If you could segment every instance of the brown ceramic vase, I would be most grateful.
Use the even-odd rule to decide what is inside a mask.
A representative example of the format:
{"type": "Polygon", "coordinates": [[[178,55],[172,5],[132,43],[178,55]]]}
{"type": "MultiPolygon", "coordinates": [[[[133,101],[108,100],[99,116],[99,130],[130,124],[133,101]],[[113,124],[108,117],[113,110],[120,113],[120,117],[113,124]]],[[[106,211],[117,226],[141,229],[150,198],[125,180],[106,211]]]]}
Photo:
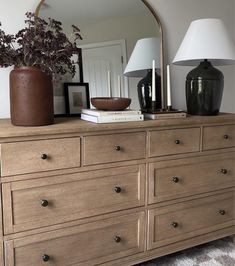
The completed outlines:
{"type": "Polygon", "coordinates": [[[15,67],[10,74],[10,103],[11,121],[13,125],[20,126],[42,126],[46,125],[53,124],[54,120],[53,99],[53,88],[51,76],[49,76],[44,73],[39,69],[35,67],[15,67]]]}

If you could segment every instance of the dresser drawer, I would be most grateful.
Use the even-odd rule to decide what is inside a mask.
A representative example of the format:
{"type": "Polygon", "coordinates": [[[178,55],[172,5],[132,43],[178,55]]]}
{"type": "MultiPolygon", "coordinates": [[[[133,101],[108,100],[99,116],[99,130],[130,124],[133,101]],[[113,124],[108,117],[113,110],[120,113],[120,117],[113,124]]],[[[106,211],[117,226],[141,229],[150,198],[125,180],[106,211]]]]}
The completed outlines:
{"type": "Polygon", "coordinates": [[[235,146],[235,125],[224,125],[222,126],[212,126],[204,127],[203,130],[203,150],[208,150],[233,147],[235,146]]]}
{"type": "Polygon", "coordinates": [[[227,193],[202,199],[198,199],[183,203],[171,205],[171,206],[154,209],[149,211],[148,218],[148,249],[152,249],[172,243],[176,242],[221,229],[226,227],[233,226],[235,216],[234,213],[234,192],[227,193]]]}
{"type": "Polygon", "coordinates": [[[44,171],[60,169],[80,166],[80,138],[65,138],[63,139],[42,140],[36,141],[18,142],[1,144],[1,174],[3,177],[6,176],[14,175],[31,173],[40,171],[44,171]]]}
{"type": "Polygon", "coordinates": [[[206,156],[194,158],[189,158],[152,163],[149,164],[149,190],[148,201],[150,204],[160,202],[167,200],[175,199],[202,193],[232,187],[230,186],[235,186],[235,152],[230,152],[217,155],[206,156]]]}
{"type": "Polygon", "coordinates": [[[146,136],[145,132],[138,132],[136,133],[126,133],[107,135],[89,136],[85,136],[83,140],[84,142],[84,165],[89,165],[103,163],[115,162],[129,160],[140,159],[145,158],[145,154],[146,136]]]}
{"type": "Polygon", "coordinates": [[[46,233],[42,233],[39,235],[30,236],[6,242],[6,265],[11,266],[41,266],[46,265],[44,260],[48,260],[49,265],[63,266],[76,265],[93,265],[118,258],[138,253],[144,250],[144,212],[127,215],[71,227],[46,233]]]}
{"type": "Polygon", "coordinates": [[[66,175],[59,177],[54,177],[32,180],[22,181],[2,184],[3,194],[4,233],[7,234],[59,223],[77,219],[139,206],[144,205],[145,185],[145,165],[132,166],[115,168],[66,175]]]}
{"type": "Polygon", "coordinates": [[[182,129],[162,130],[150,131],[149,146],[149,157],[160,156],[178,154],[184,153],[197,152],[199,151],[200,143],[200,128],[186,128],[182,129]]]}

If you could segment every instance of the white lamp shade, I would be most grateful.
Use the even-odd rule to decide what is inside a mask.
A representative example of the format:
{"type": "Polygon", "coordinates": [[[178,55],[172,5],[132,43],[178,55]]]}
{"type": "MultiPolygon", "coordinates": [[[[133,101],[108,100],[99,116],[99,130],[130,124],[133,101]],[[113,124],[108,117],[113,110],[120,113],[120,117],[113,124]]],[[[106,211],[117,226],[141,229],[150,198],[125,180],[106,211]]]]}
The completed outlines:
{"type": "Polygon", "coordinates": [[[235,46],[230,38],[228,33],[223,22],[219,19],[200,19],[192,22],[190,25],[173,61],[174,64],[179,65],[190,65],[188,66],[198,65],[202,60],[207,59],[214,65],[228,65],[235,64],[235,46]]]}
{"type": "Polygon", "coordinates": [[[129,60],[124,72],[124,75],[130,77],[142,77],[146,76],[147,72],[147,70],[152,69],[152,63],[155,59],[155,63],[156,69],[160,68],[160,39],[158,38],[145,38],[137,41],[137,42],[129,60]]]}

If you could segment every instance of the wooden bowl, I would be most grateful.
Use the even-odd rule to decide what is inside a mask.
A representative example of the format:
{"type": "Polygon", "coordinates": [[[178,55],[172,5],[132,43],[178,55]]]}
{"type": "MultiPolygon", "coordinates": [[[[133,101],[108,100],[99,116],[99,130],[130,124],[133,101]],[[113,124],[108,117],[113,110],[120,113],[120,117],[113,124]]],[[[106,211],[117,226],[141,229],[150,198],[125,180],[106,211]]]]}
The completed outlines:
{"type": "Polygon", "coordinates": [[[112,111],[118,111],[125,110],[125,109],[130,106],[131,100],[130,98],[112,97],[97,97],[95,98],[91,98],[91,102],[94,107],[99,110],[112,111]]]}

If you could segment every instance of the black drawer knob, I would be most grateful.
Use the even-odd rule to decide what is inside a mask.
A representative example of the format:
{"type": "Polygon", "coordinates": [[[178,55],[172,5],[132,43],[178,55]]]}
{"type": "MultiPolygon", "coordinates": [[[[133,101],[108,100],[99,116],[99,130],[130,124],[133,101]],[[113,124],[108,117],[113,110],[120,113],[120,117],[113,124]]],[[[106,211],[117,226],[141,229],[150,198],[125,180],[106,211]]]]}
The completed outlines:
{"type": "Polygon", "coordinates": [[[177,177],[173,177],[172,180],[174,183],[178,183],[179,182],[179,178],[177,177]]]}
{"type": "Polygon", "coordinates": [[[46,200],[45,199],[41,200],[41,206],[43,207],[47,207],[49,204],[50,203],[46,200]]]}
{"type": "Polygon", "coordinates": [[[117,193],[121,193],[122,190],[121,187],[116,186],[114,189],[115,192],[117,193]]]}
{"type": "Polygon", "coordinates": [[[219,171],[223,174],[227,174],[228,170],[227,172],[227,169],[222,169],[219,171]]]}
{"type": "Polygon", "coordinates": [[[219,210],[219,212],[221,215],[225,215],[226,211],[225,213],[225,210],[219,210]]]}
{"type": "Polygon", "coordinates": [[[119,236],[115,236],[114,239],[115,242],[117,243],[121,242],[121,237],[119,236]]]}
{"type": "Polygon", "coordinates": [[[42,154],[41,157],[41,159],[46,160],[48,157],[48,155],[46,154],[42,154]]]}
{"type": "Polygon", "coordinates": [[[175,140],[175,144],[180,144],[180,140],[175,140]]]}
{"type": "Polygon", "coordinates": [[[223,137],[225,138],[223,139],[229,139],[229,137],[226,133],[223,137]]]}
{"type": "Polygon", "coordinates": [[[122,150],[121,149],[121,147],[119,146],[115,146],[115,150],[118,151],[122,150]]]}
{"type": "Polygon", "coordinates": [[[172,227],[177,228],[178,227],[178,223],[176,222],[172,222],[171,226],[172,224],[172,227]]]}
{"type": "Polygon", "coordinates": [[[50,260],[50,256],[46,254],[45,253],[42,257],[42,259],[44,262],[48,262],[50,260]]]}

